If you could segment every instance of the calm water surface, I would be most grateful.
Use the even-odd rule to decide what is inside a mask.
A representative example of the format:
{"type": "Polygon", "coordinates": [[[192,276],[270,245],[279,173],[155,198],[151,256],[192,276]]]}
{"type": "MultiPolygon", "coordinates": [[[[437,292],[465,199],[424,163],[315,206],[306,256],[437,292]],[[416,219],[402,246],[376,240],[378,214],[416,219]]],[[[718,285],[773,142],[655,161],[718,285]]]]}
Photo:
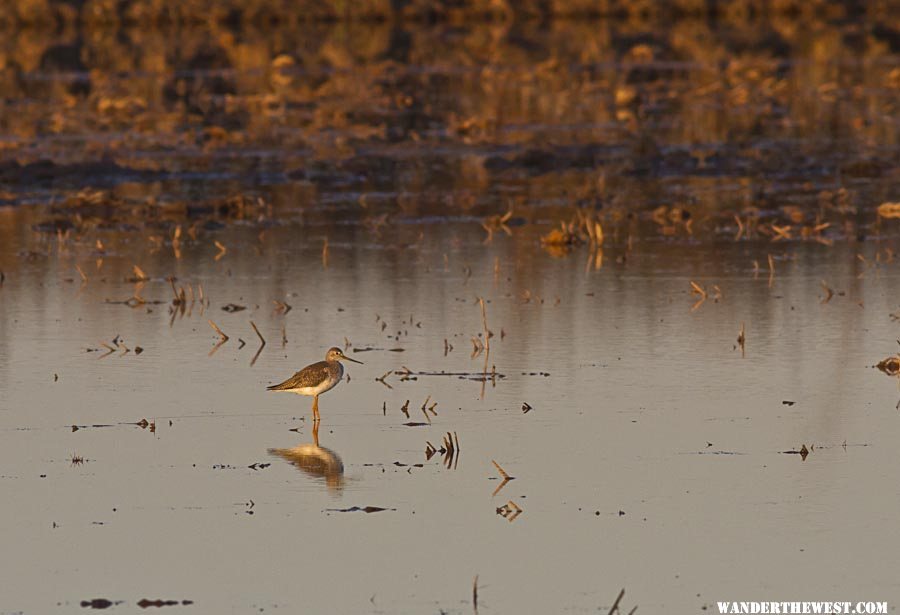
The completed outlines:
{"type": "Polygon", "coordinates": [[[117,29],[89,19],[53,31],[14,30],[0,44],[0,368],[0,615],[74,612],[92,598],[112,600],[111,612],[143,612],[140,600],[191,600],[166,610],[211,613],[472,613],[476,574],[479,613],[605,613],[623,587],[625,613],[700,613],[726,600],[900,600],[897,572],[899,384],[871,366],[898,351],[898,221],[876,216],[878,205],[899,199],[897,22],[874,7],[845,17],[731,16],[726,20],[567,20],[521,23],[276,25],[117,29]],[[365,365],[348,364],[349,379],[322,397],[317,448],[308,399],[265,391],[337,344],[365,365]],[[604,248],[543,249],[540,238],[581,215],[603,223],[604,248]],[[424,452],[450,432],[460,443],[453,463],[424,452]],[[483,332],[481,297],[492,333],[488,357],[472,344],[483,332]],[[515,478],[502,487],[493,461],[515,478]],[[231,337],[221,347],[209,319],[231,337]],[[174,307],[170,276],[186,301],[174,307]],[[512,209],[506,230],[494,218],[512,209]],[[692,280],[709,294],[700,304],[692,280]],[[135,284],[135,265],[150,279],[135,284]]]}
{"type": "MultiPolygon", "coordinates": [[[[650,611],[697,612],[717,599],[826,597],[890,600],[900,597],[900,584],[882,556],[900,546],[893,513],[897,508],[895,443],[900,435],[897,384],[870,366],[896,350],[897,265],[868,266],[856,257],[856,246],[803,244],[781,252],[772,283],[752,263],[771,251],[769,242],[707,244],[636,242],[623,264],[624,249],[606,249],[603,267],[585,271],[586,248],[559,260],[546,255],[527,229],[485,245],[470,223],[409,225],[389,243],[360,240],[366,233],[351,225],[330,237],[327,269],[316,229],[290,224],[270,229],[263,238],[239,227],[218,236],[229,252],[218,261],[208,242],[187,242],[177,260],[169,247],[153,255],[123,243],[109,247],[99,270],[93,254],[47,246],[52,255],[27,261],[0,289],[0,454],[5,501],[0,532],[9,557],[3,559],[4,613],[69,611],[86,598],[122,600],[116,611],[136,610],[140,598],[191,599],[204,613],[286,609],[316,612],[471,612],[472,579],[479,574],[479,607],[484,612],[594,612],[626,587],[626,603],[650,611]],[[319,443],[343,463],[342,478],[305,471],[268,451],[313,443],[308,399],[263,390],[347,339],[360,365],[349,364],[350,379],[323,397],[319,443]],[[480,373],[485,356],[470,357],[482,325],[477,296],[485,297],[488,326],[495,332],[486,369],[498,376],[486,382],[449,376],[375,379],[390,370],[480,373]],[[169,274],[181,285],[202,284],[210,305],[171,314],[169,274]],[[423,452],[449,431],[457,434],[461,451],[451,470],[423,452]],[[107,303],[132,297],[131,269],[140,254],[148,277],[140,296],[166,302],[136,307],[107,303]],[[689,280],[722,290],[694,310],[689,280]],[[232,338],[208,357],[217,340],[206,319],[212,319],[232,338]],[[523,510],[511,523],[496,511],[510,501],[523,510]],[[116,336],[135,353],[103,355],[116,336]],[[499,492],[494,460],[515,478],[499,492]],[[251,319],[268,341],[254,365],[250,363],[258,346],[251,319]],[[746,328],[746,355],[733,347],[742,322],[746,328]],[[426,426],[421,406],[429,396],[437,413],[426,426]],[[839,293],[823,304],[822,277],[839,293]],[[334,511],[356,506],[387,508],[375,513],[334,511]],[[791,453],[803,444],[816,446],[805,460],[791,453]],[[275,312],[275,299],[293,306],[286,315],[275,312]],[[229,302],[248,308],[232,314],[221,310],[229,302]],[[154,421],[156,432],[133,423],[154,421]]],[[[6,262],[24,247],[13,242],[3,247],[6,262]]]]}

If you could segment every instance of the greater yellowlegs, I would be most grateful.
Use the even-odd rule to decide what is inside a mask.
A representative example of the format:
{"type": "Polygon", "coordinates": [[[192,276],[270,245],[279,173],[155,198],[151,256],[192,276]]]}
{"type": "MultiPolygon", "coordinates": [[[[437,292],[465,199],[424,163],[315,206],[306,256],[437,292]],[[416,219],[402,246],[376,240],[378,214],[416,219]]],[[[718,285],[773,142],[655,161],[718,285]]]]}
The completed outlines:
{"type": "Polygon", "coordinates": [[[345,356],[339,348],[333,347],[328,350],[325,360],[308,365],[280,384],[269,386],[266,390],[290,392],[313,397],[313,418],[316,423],[320,420],[318,405],[318,396],[336,386],[342,378],[344,373],[344,368],[340,361],[346,360],[362,364],[362,362],[345,356]]]}

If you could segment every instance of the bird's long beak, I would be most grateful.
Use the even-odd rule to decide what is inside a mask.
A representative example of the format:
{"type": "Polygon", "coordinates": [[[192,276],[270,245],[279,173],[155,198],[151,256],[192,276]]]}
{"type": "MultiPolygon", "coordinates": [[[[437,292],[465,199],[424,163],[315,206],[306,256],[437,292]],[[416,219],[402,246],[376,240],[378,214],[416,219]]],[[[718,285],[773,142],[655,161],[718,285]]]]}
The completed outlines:
{"type": "Polygon", "coordinates": [[[363,362],[353,359],[345,355],[342,355],[342,358],[352,362],[360,364],[364,364],[363,362]]]}

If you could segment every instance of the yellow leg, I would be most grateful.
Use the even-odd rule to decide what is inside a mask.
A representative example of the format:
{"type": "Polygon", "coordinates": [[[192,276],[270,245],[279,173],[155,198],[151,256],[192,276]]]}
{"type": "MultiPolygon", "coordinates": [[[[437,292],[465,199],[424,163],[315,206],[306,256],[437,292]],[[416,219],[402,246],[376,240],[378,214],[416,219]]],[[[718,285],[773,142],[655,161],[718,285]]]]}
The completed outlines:
{"type": "Polygon", "coordinates": [[[313,410],[313,418],[314,422],[318,422],[320,419],[318,407],[318,395],[316,395],[315,397],[314,395],[313,410]]]}
{"type": "Polygon", "coordinates": [[[312,432],[314,440],[315,447],[319,447],[319,439],[318,435],[319,427],[319,422],[314,420],[312,432]]]}

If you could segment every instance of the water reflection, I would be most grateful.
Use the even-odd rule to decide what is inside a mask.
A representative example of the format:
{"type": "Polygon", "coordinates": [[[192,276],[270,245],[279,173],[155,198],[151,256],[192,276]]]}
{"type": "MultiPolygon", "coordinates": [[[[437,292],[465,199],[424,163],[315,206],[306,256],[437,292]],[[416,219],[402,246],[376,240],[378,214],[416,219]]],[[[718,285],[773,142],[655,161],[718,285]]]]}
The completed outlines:
{"type": "Polygon", "coordinates": [[[320,446],[318,434],[319,426],[318,422],[313,422],[313,443],[301,444],[291,448],[275,448],[267,450],[269,454],[286,460],[307,475],[317,478],[324,478],[328,490],[337,493],[342,490],[344,483],[344,466],[340,457],[336,452],[320,446]]]}

